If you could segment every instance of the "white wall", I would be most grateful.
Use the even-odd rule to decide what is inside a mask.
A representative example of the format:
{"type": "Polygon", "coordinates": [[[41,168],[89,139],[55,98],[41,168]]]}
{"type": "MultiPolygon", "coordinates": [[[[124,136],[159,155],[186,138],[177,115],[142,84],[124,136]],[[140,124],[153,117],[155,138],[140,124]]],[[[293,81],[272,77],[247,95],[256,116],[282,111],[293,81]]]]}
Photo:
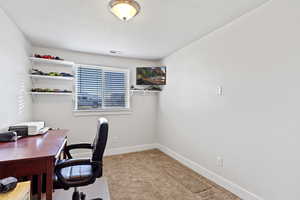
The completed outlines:
{"type": "Polygon", "coordinates": [[[0,104],[0,129],[7,130],[7,126],[23,121],[28,121],[31,117],[31,99],[27,92],[31,86],[28,76],[29,62],[28,57],[31,52],[31,46],[26,40],[23,35],[16,26],[7,16],[0,7],[0,22],[1,26],[0,35],[0,89],[1,93],[0,104]]]}
{"type": "MultiPolygon", "coordinates": [[[[97,119],[101,116],[108,117],[110,124],[110,128],[108,145],[107,149],[129,147],[138,145],[151,144],[155,142],[157,97],[156,95],[143,96],[138,95],[131,97],[131,106],[132,112],[125,115],[104,115],[100,113],[95,116],[74,116],[72,97],[47,96],[34,98],[33,107],[33,116],[35,120],[45,120],[48,126],[70,129],[69,139],[70,143],[89,142],[95,137],[97,119]]],[[[134,83],[135,77],[135,68],[143,66],[155,66],[159,63],[152,61],[140,60],[98,55],[59,50],[57,49],[48,49],[35,47],[33,51],[34,53],[55,55],[77,63],[128,68],[131,70],[131,75],[132,83],[134,83]]],[[[48,81],[49,87],[54,82],[48,81]]]]}
{"type": "Polygon", "coordinates": [[[299,104],[300,100],[300,0],[273,0],[256,10],[226,26],[180,50],[163,60],[168,68],[168,84],[159,99],[159,141],[174,151],[252,192],[266,200],[299,200],[300,192],[299,188],[300,150],[300,108],[299,104]],[[217,168],[217,156],[222,156],[224,160],[224,168],[217,168]],[[224,96],[217,96],[217,86],[222,86],[224,90],[224,96]]]}

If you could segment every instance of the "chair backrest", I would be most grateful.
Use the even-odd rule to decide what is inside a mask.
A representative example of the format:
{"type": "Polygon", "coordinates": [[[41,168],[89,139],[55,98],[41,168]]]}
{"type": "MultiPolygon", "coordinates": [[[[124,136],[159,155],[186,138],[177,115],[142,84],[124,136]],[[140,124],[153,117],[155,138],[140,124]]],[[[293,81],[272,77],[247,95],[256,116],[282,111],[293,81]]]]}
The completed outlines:
{"type": "Polygon", "coordinates": [[[92,161],[96,162],[100,162],[102,164],[103,155],[105,150],[106,145],[108,136],[108,122],[105,118],[101,118],[98,120],[98,124],[97,131],[93,144],[93,146],[92,161]]]}

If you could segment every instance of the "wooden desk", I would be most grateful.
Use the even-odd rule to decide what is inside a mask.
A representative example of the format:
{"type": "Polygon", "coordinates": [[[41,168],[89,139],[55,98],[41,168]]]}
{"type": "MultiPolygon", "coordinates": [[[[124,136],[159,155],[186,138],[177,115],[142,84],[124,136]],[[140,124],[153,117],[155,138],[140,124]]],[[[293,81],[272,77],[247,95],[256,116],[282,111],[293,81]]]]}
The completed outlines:
{"type": "Polygon", "coordinates": [[[37,175],[38,177],[38,187],[37,189],[38,193],[38,197],[41,198],[42,188],[42,180],[43,174],[46,174],[46,200],[52,200],[53,184],[54,163],[56,158],[58,158],[66,143],[67,130],[56,130],[54,131],[48,131],[48,133],[41,135],[22,138],[15,142],[0,143],[0,178],[4,178],[9,176],[18,177],[27,177],[32,181],[32,176],[37,175]]]}

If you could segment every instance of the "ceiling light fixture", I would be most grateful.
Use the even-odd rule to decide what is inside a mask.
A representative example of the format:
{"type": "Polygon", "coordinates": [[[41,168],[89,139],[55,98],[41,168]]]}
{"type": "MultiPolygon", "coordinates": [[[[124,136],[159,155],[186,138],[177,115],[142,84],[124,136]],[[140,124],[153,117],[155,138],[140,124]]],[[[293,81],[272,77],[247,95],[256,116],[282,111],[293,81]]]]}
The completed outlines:
{"type": "Polygon", "coordinates": [[[109,4],[110,10],[110,11],[120,19],[123,21],[127,21],[134,17],[135,16],[140,12],[140,5],[134,0],[111,0],[109,4]]]}

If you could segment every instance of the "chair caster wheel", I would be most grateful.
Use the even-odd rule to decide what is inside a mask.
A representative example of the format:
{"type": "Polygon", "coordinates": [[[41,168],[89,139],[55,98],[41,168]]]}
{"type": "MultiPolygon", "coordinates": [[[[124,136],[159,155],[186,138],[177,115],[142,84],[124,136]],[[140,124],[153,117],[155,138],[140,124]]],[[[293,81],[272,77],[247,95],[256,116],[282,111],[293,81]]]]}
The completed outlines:
{"type": "Polygon", "coordinates": [[[78,191],[74,191],[72,196],[72,200],[80,200],[80,195],[78,191]]]}
{"type": "Polygon", "coordinates": [[[80,194],[80,200],[85,200],[86,196],[82,191],[80,194]]]}

